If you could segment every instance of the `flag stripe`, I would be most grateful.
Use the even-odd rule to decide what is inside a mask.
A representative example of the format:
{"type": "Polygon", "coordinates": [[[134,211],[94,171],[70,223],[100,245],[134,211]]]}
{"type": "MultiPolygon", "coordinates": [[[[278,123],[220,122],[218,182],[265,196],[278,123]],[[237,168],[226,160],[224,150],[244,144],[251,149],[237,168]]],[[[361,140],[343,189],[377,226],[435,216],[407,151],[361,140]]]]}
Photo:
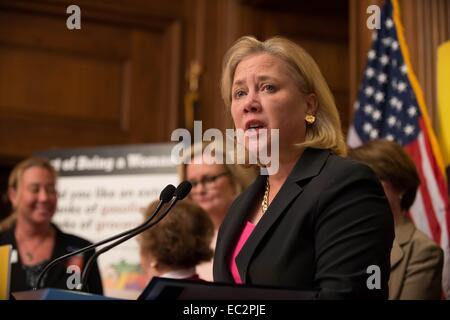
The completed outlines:
{"type": "Polygon", "coordinates": [[[448,182],[447,190],[449,191],[449,196],[450,194],[450,167],[449,165],[446,169],[447,182],[448,182]]]}
{"type": "MultiPolygon", "coordinates": [[[[450,219],[447,194],[445,183],[443,178],[440,174],[436,164],[433,160],[433,172],[426,172],[426,178],[428,178],[427,184],[428,184],[432,194],[435,196],[433,203],[435,206],[435,212],[439,221],[439,225],[441,226],[441,234],[442,236],[439,242],[443,249],[444,257],[444,263],[442,279],[444,288],[450,288],[450,258],[449,235],[450,226],[449,228],[450,219]]],[[[424,143],[428,153],[432,152],[430,146],[427,142],[428,140],[424,138],[424,143]]],[[[448,292],[446,297],[450,298],[448,292]]]]}
{"type": "Polygon", "coordinates": [[[422,213],[426,211],[425,210],[424,203],[421,192],[417,192],[416,198],[410,210],[409,214],[413,221],[416,226],[421,226],[421,231],[423,232],[431,238],[432,238],[432,234],[427,217],[422,213]]]}
{"type": "MultiPolygon", "coordinates": [[[[435,204],[435,211],[440,225],[442,229],[441,232],[445,233],[445,234],[448,239],[448,233],[450,229],[450,215],[448,214],[450,211],[448,199],[446,186],[443,177],[439,174],[439,170],[435,161],[432,161],[436,158],[428,158],[427,156],[427,161],[433,165],[429,165],[431,166],[433,171],[429,171],[425,173],[425,177],[429,185],[429,189],[432,189],[430,193],[434,195],[433,204],[435,204]]],[[[427,139],[424,139],[424,144],[428,155],[432,155],[430,146],[427,139]]],[[[424,130],[424,134],[428,133],[424,130]]]]}
{"type": "Polygon", "coordinates": [[[441,194],[436,177],[436,172],[434,172],[429,156],[430,149],[429,144],[425,141],[424,137],[425,133],[419,137],[419,147],[421,152],[422,158],[422,175],[426,186],[429,192],[432,196],[432,201],[433,209],[432,213],[434,218],[436,218],[436,228],[439,228],[439,234],[436,234],[433,238],[437,243],[441,243],[441,234],[445,233],[446,225],[445,219],[442,214],[444,213],[442,208],[445,208],[441,194]]]}
{"type": "MultiPolygon", "coordinates": [[[[417,165],[417,169],[420,177],[421,183],[418,191],[422,195],[423,205],[425,210],[421,214],[425,214],[427,218],[429,227],[431,233],[430,237],[434,239],[438,243],[440,243],[441,231],[438,222],[434,213],[434,210],[426,179],[424,175],[424,165],[423,158],[420,146],[416,141],[405,147],[406,150],[417,165]]],[[[422,137],[422,133],[419,135],[419,139],[422,137]]]]}

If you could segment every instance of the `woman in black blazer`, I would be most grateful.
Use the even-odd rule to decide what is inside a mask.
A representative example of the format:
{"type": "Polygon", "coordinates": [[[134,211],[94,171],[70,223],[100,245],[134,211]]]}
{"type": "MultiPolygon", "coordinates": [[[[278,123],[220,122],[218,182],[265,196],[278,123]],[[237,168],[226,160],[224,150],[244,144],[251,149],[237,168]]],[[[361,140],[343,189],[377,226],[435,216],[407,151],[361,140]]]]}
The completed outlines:
{"type": "Polygon", "coordinates": [[[394,233],[393,218],[382,188],[371,169],[357,162],[343,158],[346,152],[338,113],[331,93],[316,63],[301,47],[286,39],[277,37],[261,42],[252,37],[243,37],[237,41],[225,56],[222,77],[222,96],[231,113],[236,129],[245,131],[243,142],[249,155],[255,156],[265,150],[272,152],[270,166],[269,175],[262,175],[245,191],[233,203],[219,231],[214,260],[214,281],[292,288],[317,291],[320,298],[388,298],[389,260],[394,233]],[[267,140],[263,136],[265,130],[276,135],[271,134],[267,140]]]}

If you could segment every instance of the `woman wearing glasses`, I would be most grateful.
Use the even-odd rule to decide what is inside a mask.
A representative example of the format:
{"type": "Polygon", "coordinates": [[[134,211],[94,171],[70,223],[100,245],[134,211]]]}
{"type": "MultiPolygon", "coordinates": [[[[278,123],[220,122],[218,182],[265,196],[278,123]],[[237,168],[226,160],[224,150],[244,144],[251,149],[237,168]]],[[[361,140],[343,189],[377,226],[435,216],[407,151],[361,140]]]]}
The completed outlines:
{"type": "MultiPolygon", "coordinates": [[[[211,244],[211,248],[214,249],[218,230],[231,204],[235,199],[237,195],[255,179],[256,175],[255,168],[245,168],[234,165],[225,164],[225,161],[220,161],[224,164],[207,164],[212,162],[207,153],[202,153],[209,144],[203,143],[192,146],[190,156],[190,163],[184,166],[184,178],[190,181],[192,185],[192,190],[190,194],[191,199],[205,211],[213,222],[214,228],[214,235],[211,244]]],[[[213,281],[212,270],[212,260],[201,264],[197,268],[197,272],[202,279],[209,281],[213,281]]],[[[217,154],[215,160],[220,156],[224,160],[224,153],[220,149],[216,149],[217,154]]]]}

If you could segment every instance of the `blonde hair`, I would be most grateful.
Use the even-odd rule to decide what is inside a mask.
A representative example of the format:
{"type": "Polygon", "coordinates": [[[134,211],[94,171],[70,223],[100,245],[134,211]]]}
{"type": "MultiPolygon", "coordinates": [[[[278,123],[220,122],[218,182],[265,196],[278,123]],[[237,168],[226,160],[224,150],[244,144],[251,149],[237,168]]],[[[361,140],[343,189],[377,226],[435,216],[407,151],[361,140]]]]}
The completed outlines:
{"type": "MultiPolygon", "coordinates": [[[[20,181],[25,171],[30,168],[35,167],[43,168],[53,175],[56,181],[57,176],[57,172],[47,159],[42,158],[38,157],[30,157],[20,162],[14,167],[9,176],[8,183],[8,188],[10,189],[17,190],[20,181]]],[[[13,212],[6,218],[0,222],[0,231],[7,230],[15,223],[17,218],[17,214],[13,207],[13,212]]]]}
{"type": "Polygon", "coordinates": [[[246,58],[253,55],[264,53],[274,56],[284,61],[287,65],[294,80],[298,83],[300,91],[306,94],[315,94],[318,102],[318,109],[315,115],[316,119],[315,124],[306,126],[306,134],[304,142],[297,144],[300,148],[310,147],[322,149],[331,149],[336,155],[345,155],[347,150],[342,130],[338,111],[334,101],[334,98],[319,68],[313,58],[301,47],[288,39],[280,37],[275,37],[262,42],[251,36],[244,36],[237,40],[234,44],[227,52],[224,57],[222,69],[221,89],[222,99],[229,110],[231,103],[231,90],[235,71],[239,63],[246,58]]]}
{"type": "Polygon", "coordinates": [[[28,169],[32,167],[37,167],[45,169],[53,175],[56,180],[57,172],[47,159],[42,158],[38,157],[31,157],[22,161],[15,166],[11,172],[9,176],[8,183],[8,187],[17,190],[18,184],[24,172],[28,169]]]}

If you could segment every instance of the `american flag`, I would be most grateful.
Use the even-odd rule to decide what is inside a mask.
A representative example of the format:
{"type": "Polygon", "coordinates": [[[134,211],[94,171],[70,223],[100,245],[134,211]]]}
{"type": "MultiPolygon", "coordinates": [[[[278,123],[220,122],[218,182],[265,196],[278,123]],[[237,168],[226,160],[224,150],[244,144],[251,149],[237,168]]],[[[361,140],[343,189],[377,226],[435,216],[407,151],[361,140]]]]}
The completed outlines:
{"type": "Polygon", "coordinates": [[[349,130],[348,143],[351,148],[373,139],[386,139],[395,141],[403,146],[416,164],[420,177],[421,183],[414,203],[409,213],[417,228],[421,230],[441,246],[444,252],[443,289],[445,295],[450,298],[450,277],[449,246],[450,212],[448,195],[445,180],[445,172],[439,162],[440,152],[430,124],[422,92],[411,67],[409,56],[398,12],[398,5],[397,0],[387,0],[381,14],[381,24],[380,29],[374,31],[372,47],[368,54],[368,60],[367,64],[355,107],[353,123],[349,130]]]}

